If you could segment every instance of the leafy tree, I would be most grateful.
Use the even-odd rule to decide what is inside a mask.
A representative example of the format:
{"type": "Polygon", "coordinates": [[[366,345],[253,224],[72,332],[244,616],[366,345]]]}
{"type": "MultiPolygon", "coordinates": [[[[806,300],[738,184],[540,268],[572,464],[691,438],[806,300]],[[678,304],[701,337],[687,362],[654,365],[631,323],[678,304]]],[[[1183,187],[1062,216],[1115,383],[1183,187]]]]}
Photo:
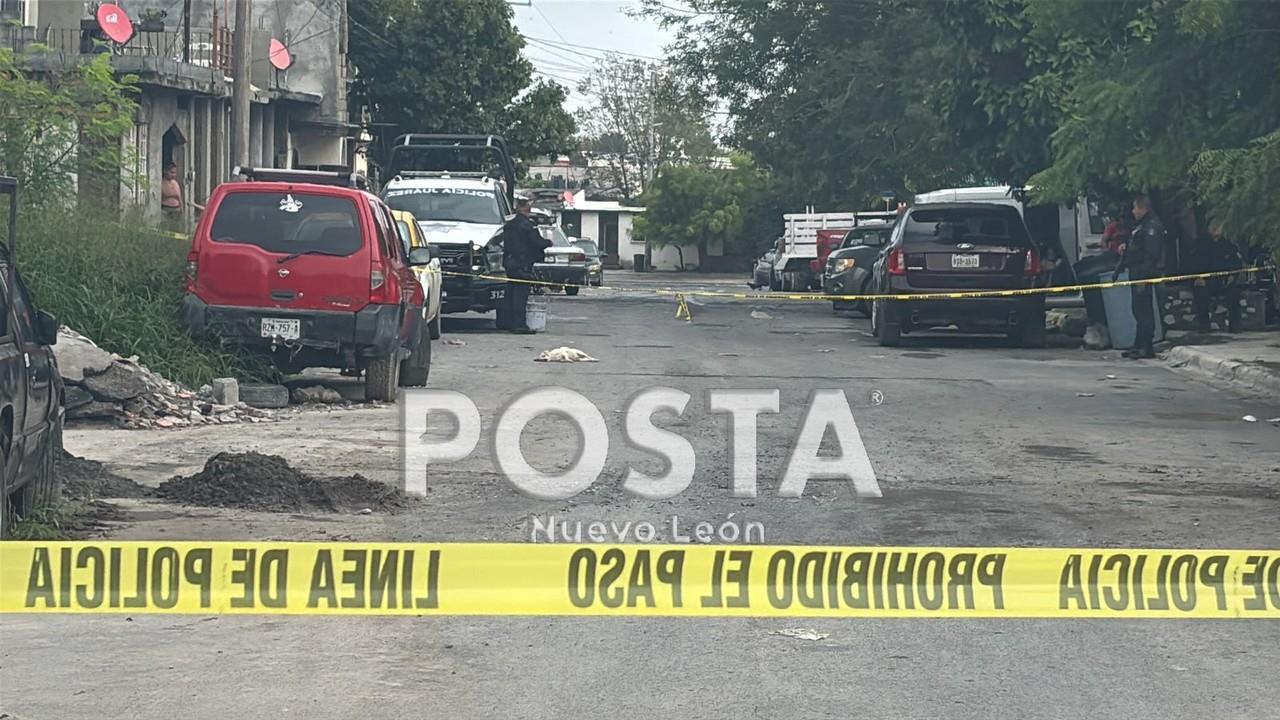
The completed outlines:
{"type": "Polygon", "coordinates": [[[719,168],[682,165],[665,165],[641,198],[647,211],[636,218],[638,235],[655,247],[675,246],[680,256],[680,265],[684,264],[683,247],[697,247],[700,257],[707,257],[712,246],[719,246],[725,254],[753,254],[764,239],[771,240],[781,222],[781,211],[767,200],[772,187],[768,175],[755,167],[747,156],[733,156],[730,168],[719,168]],[[776,211],[771,219],[757,225],[748,226],[748,220],[759,220],[758,213],[776,211]]]}
{"type": "Polygon", "coordinates": [[[1196,217],[1184,211],[1203,203],[1210,214],[1228,216],[1237,230],[1260,233],[1280,219],[1275,215],[1276,133],[1280,126],[1280,4],[1266,2],[1207,0],[1156,0],[1103,4],[1074,0],[1029,0],[1035,33],[1088,38],[1100,49],[1096,58],[1079,70],[1067,99],[1066,116],[1053,137],[1053,162],[1032,180],[1050,197],[1070,197],[1083,188],[1105,185],[1153,192],[1180,226],[1184,238],[1196,232],[1196,217]]]}
{"type": "Polygon", "coordinates": [[[466,2],[425,2],[418,0],[360,0],[349,5],[351,25],[349,57],[357,70],[353,99],[369,109],[379,142],[385,143],[402,132],[455,133],[496,133],[510,136],[513,153],[523,157],[568,151],[574,132],[573,118],[562,108],[565,90],[549,82],[532,83],[532,65],[520,53],[525,43],[512,24],[512,9],[502,0],[473,0],[466,2]]]}
{"type": "MultiPolygon", "coordinates": [[[[8,110],[0,114],[0,173],[18,178],[25,205],[63,202],[73,196],[77,175],[86,188],[95,177],[102,185],[116,191],[122,182],[133,182],[132,176],[122,171],[120,138],[132,127],[135,110],[136,78],[129,76],[117,78],[112,70],[109,55],[97,55],[89,62],[57,71],[43,71],[38,78],[24,69],[24,60],[6,49],[0,49],[0,104],[8,110]]],[[[37,45],[29,50],[34,58],[44,50],[37,45]]]]}
{"type": "Polygon", "coordinates": [[[719,153],[709,128],[710,103],[705,95],[689,85],[674,67],[610,55],[580,85],[580,91],[593,98],[593,105],[583,114],[583,130],[587,141],[609,165],[611,180],[625,198],[635,195],[660,168],[672,163],[702,163],[719,153]]]}

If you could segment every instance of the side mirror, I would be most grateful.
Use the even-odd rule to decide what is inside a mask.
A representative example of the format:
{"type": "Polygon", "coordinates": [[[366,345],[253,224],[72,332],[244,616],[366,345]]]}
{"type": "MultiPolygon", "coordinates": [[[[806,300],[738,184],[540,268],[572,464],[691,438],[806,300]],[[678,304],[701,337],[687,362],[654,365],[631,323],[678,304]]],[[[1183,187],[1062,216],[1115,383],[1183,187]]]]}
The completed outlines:
{"type": "Polygon", "coordinates": [[[56,318],[51,314],[45,311],[37,311],[35,319],[35,332],[37,336],[36,340],[39,344],[52,346],[56,344],[58,334],[59,324],[56,318]]]}
{"type": "Polygon", "coordinates": [[[410,249],[408,257],[408,261],[411,266],[421,266],[430,264],[432,257],[429,247],[415,247],[410,249]]]}

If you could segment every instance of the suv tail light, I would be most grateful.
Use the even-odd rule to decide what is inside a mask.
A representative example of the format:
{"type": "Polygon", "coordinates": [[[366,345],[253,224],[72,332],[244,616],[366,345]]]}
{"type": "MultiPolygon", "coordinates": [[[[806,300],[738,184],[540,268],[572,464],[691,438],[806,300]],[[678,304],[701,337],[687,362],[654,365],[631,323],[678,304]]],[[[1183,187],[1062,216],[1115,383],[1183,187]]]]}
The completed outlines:
{"type": "Polygon", "coordinates": [[[579,262],[586,262],[586,255],[582,253],[578,253],[570,256],[570,261],[579,262]]]}
{"type": "Polygon", "coordinates": [[[394,287],[394,283],[389,282],[387,275],[383,268],[375,267],[370,271],[370,302],[374,304],[397,304],[401,301],[398,293],[394,287]]]}
{"type": "Polygon", "coordinates": [[[194,253],[189,253],[185,267],[185,285],[188,292],[194,291],[194,287],[196,283],[198,272],[198,256],[194,253]]]}
{"type": "Polygon", "coordinates": [[[887,272],[892,275],[906,275],[904,259],[904,251],[900,248],[896,248],[889,252],[887,259],[887,272]]]}
{"type": "Polygon", "coordinates": [[[1030,276],[1039,274],[1041,270],[1040,258],[1034,249],[1028,249],[1026,255],[1024,263],[1024,274],[1030,276]]]}

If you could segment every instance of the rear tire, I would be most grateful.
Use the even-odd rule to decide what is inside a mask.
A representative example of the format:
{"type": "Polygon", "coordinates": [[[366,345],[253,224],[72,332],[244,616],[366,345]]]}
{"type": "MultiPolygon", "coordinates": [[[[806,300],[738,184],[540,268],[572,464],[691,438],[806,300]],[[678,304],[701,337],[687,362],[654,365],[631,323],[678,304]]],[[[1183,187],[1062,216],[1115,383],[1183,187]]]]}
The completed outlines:
{"type": "Polygon", "coordinates": [[[575,296],[579,294],[580,287],[576,285],[564,285],[564,291],[567,296],[575,296]]]}
{"type": "Polygon", "coordinates": [[[395,354],[389,356],[372,359],[368,364],[365,371],[365,395],[367,401],[395,401],[399,378],[400,362],[395,354]]]}
{"type": "Polygon", "coordinates": [[[871,318],[873,333],[882,347],[895,347],[901,344],[901,324],[894,322],[889,322],[885,319],[888,313],[886,301],[873,301],[871,318]]]}
{"type": "Polygon", "coordinates": [[[28,519],[40,510],[54,507],[61,500],[61,482],[55,467],[56,461],[62,450],[62,429],[60,423],[52,432],[42,451],[39,470],[36,476],[10,499],[5,500],[6,507],[0,509],[6,516],[5,523],[10,526],[6,532],[12,533],[11,523],[17,518],[28,519]]]}
{"type": "Polygon", "coordinates": [[[418,345],[414,350],[410,357],[400,363],[398,383],[400,387],[422,387],[427,385],[431,361],[431,342],[429,333],[423,335],[418,345]]]}
{"type": "Polygon", "coordinates": [[[442,312],[438,311],[435,317],[428,325],[428,334],[430,339],[434,340],[440,338],[442,334],[442,312]]]}

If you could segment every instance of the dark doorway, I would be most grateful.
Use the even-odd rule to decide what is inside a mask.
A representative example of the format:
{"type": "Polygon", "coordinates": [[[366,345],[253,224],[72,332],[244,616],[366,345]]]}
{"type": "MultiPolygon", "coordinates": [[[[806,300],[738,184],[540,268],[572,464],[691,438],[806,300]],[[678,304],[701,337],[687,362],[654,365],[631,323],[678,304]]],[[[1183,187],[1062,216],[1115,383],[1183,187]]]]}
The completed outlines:
{"type": "Polygon", "coordinates": [[[602,252],[606,255],[606,265],[617,265],[619,261],[618,252],[619,226],[617,213],[601,212],[599,216],[598,235],[602,252]]]}

